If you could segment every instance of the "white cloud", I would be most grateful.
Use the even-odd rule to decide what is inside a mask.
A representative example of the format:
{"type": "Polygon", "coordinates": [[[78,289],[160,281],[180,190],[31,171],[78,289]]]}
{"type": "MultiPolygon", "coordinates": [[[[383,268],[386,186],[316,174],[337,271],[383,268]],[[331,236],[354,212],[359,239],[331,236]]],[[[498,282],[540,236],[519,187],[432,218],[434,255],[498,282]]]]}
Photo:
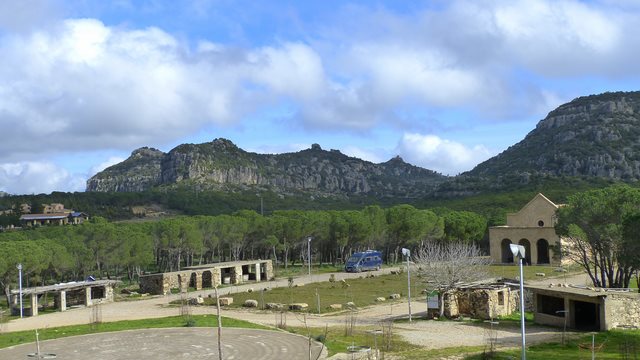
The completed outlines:
{"type": "Polygon", "coordinates": [[[476,165],[494,155],[489,149],[482,145],[478,145],[471,147],[465,145],[451,140],[443,139],[435,135],[425,135],[413,133],[406,133],[399,142],[398,147],[398,151],[405,161],[428,169],[437,171],[447,175],[456,175],[461,172],[470,170],[476,165]]]}
{"type": "Polygon", "coordinates": [[[125,158],[114,156],[112,156],[103,162],[92,167],[89,171],[89,176],[92,176],[97,173],[111,166],[119,163],[127,159],[125,158]]]}
{"type": "Polygon", "coordinates": [[[26,194],[49,193],[53,191],[84,191],[86,182],[86,178],[77,175],[71,174],[66,170],[52,163],[46,162],[22,162],[20,163],[6,163],[0,164],[0,191],[4,191],[12,194],[26,194]]]}
{"type": "Polygon", "coordinates": [[[345,154],[349,156],[354,157],[374,163],[380,163],[388,160],[386,152],[378,150],[365,149],[357,146],[350,145],[345,147],[342,151],[345,154]]]}

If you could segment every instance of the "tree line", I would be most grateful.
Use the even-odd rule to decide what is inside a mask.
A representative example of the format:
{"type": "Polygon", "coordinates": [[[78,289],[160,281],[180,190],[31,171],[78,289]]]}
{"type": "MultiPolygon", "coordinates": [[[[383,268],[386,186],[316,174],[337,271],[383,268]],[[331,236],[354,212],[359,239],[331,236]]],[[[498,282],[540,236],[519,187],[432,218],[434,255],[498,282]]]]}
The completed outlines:
{"type": "Polygon", "coordinates": [[[354,252],[369,249],[382,250],[389,264],[401,260],[401,247],[416,248],[427,241],[460,241],[469,243],[480,242],[486,231],[487,223],[484,217],[472,212],[440,210],[436,212],[416,208],[410,205],[398,205],[386,209],[376,206],[367,206],[361,210],[319,211],[276,211],[265,217],[252,210],[242,210],[229,215],[207,216],[183,216],[143,222],[110,222],[100,217],[95,217],[81,225],[69,226],[50,226],[0,233],[0,281],[6,294],[17,281],[16,263],[22,263],[25,277],[29,286],[42,285],[61,281],[80,280],[89,275],[100,277],[125,277],[133,280],[145,271],[176,271],[186,266],[217,262],[250,259],[273,259],[276,264],[286,267],[293,263],[306,260],[308,239],[311,238],[312,262],[340,264],[354,252]]]}

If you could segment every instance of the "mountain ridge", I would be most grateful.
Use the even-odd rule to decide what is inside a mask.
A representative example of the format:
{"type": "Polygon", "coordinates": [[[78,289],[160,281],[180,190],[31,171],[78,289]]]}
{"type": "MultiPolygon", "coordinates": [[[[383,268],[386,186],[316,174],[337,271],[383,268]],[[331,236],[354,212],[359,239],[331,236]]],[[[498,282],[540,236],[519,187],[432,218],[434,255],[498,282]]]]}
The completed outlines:
{"type": "Polygon", "coordinates": [[[619,181],[637,181],[640,177],[640,92],[613,92],[579,97],[552,110],[522,140],[470,170],[454,177],[445,176],[436,172],[406,163],[398,156],[382,163],[376,164],[343,154],[337,150],[323,150],[317,143],[302,151],[279,154],[261,154],[244,151],[228,139],[216,139],[207,143],[178,145],[167,153],[147,147],[134,150],[128,159],[95,175],[87,181],[87,191],[116,191],[132,192],[148,190],[155,187],[184,185],[216,189],[237,188],[243,189],[268,188],[280,193],[297,191],[340,196],[360,195],[382,197],[412,198],[464,196],[542,181],[547,178],[576,177],[587,179],[607,179],[619,181]]]}
{"type": "Polygon", "coordinates": [[[244,151],[228,139],[219,138],[207,143],[197,144],[180,144],[166,154],[156,149],[145,147],[134,150],[129,158],[96,174],[87,181],[87,191],[117,191],[130,192],[143,191],[158,186],[168,186],[190,182],[198,185],[219,188],[229,185],[243,187],[268,187],[282,192],[299,190],[334,195],[367,194],[381,196],[417,197],[421,195],[423,186],[431,188],[447,179],[444,175],[406,163],[399,156],[384,163],[377,164],[346,155],[337,150],[325,151],[317,143],[306,149],[294,153],[272,154],[261,154],[244,151]]]}

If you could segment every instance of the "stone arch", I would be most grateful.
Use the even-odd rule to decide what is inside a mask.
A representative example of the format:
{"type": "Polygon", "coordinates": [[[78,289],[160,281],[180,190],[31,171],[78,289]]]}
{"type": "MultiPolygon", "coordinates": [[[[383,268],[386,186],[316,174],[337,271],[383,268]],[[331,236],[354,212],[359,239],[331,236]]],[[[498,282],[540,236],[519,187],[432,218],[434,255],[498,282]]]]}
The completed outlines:
{"type": "Polygon", "coordinates": [[[193,271],[190,275],[189,283],[189,287],[192,288],[197,289],[197,274],[194,272],[193,271]]]}
{"type": "Polygon", "coordinates": [[[513,255],[510,249],[511,240],[506,238],[501,241],[501,262],[504,263],[513,263],[513,255]]]}
{"type": "Polygon", "coordinates": [[[531,264],[531,245],[529,240],[527,239],[522,239],[519,241],[519,245],[522,245],[525,249],[525,255],[524,264],[529,265],[531,264]]]}
{"type": "Polygon", "coordinates": [[[545,239],[540,239],[536,242],[537,252],[537,264],[549,264],[550,262],[549,248],[549,244],[547,240],[545,239]]]}
{"type": "Polygon", "coordinates": [[[208,270],[202,272],[202,287],[205,288],[211,288],[213,287],[212,276],[212,272],[208,270]]]}

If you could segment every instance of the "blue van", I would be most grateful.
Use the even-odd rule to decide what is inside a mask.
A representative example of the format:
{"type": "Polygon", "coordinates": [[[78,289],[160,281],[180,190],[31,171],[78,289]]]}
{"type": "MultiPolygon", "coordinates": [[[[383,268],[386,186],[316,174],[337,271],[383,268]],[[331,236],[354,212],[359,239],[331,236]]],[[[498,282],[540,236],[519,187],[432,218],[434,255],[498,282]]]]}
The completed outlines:
{"type": "Polygon", "coordinates": [[[382,265],[382,255],[380,251],[374,250],[369,250],[362,252],[354,253],[347,261],[345,265],[345,272],[358,272],[372,270],[379,270],[382,265]]]}

